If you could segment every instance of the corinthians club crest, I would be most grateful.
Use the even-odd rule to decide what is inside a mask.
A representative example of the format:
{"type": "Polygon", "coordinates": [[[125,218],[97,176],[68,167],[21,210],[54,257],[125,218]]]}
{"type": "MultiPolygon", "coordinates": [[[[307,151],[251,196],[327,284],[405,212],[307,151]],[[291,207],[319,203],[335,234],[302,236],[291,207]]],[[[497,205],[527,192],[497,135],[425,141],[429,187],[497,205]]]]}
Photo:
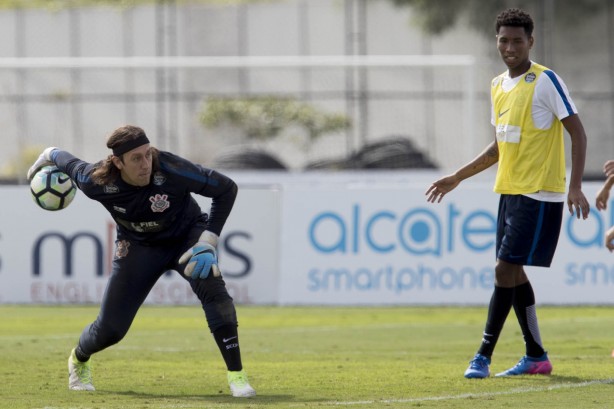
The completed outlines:
{"type": "Polygon", "coordinates": [[[157,194],[149,198],[149,201],[152,202],[151,209],[154,212],[162,212],[167,209],[170,205],[170,202],[166,199],[168,199],[168,195],[164,194],[157,194]]]}

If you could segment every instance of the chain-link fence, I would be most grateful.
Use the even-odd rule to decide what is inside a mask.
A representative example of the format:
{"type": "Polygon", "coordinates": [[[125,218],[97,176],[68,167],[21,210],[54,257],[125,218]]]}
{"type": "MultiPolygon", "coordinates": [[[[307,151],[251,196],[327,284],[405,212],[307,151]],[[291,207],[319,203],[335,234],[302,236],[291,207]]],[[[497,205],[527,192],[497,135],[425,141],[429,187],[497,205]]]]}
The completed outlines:
{"type": "Polygon", "coordinates": [[[16,157],[33,145],[59,145],[80,155],[96,152],[105,153],[103,135],[89,133],[87,124],[95,124],[95,129],[111,128],[118,118],[131,118],[152,136],[157,147],[175,151],[194,160],[215,164],[221,168],[340,169],[437,167],[434,157],[467,160],[477,148],[473,145],[475,108],[474,79],[475,62],[469,56],[414,56],[362,57],[328,56],[324,57],[222,58],[83,58],[5,59],[0,62],[0,77],[15,84],[6,104],[16,120],[6,130],[18,135],[22,130],[29,129],[30,138],[18,137],[12,154],[16,157]],[[439,145],[425,130],[430,128],[433,133],[453,132],[459,143],[439,145]],[[240,89],[237,79],[240,75],[252,84],[248,93],[240,89]],[[174,88],[158,88],[161,78],[174,88]],[[155,132],[167,128],[170,132],[155,132]]]}
{"type": "MultiPolygon", "coordinates": [[[[87,7],[58,10],[20,9],[0,11],[0,36],[15,40],[0,43],[0,143],[0,174],[6,179],[23,181],[23,169],[45,146],[60,146],[91,162],[107,156],[104,139],[115,127],[131,122],[144,128],[156,146],[205,164],[302,170],[429,166],[447,170],[458,166],[477,154],[491,139],[488,85],[491,78],[503,70],[492,39],[461,24],[443,36],[429,36],[412,24],[413,10],[396,8],[388,1],[344,0],[338,3],[322,0],[287,0],[252,4],[212,5],[166,1],[126,8],[87,7]],[[416,160],[398,160],[406,155],[416,160]]],[[[564,78],[579,109],[589,138],[587,174],[599,175],[602,162],[614,156],[611,132],[614,120],[614,6],[605,7],[603,13],[577,22],[573,29],[552,24],[555,6],[536,12],[536,45],[533,58],[552,68],[564,78]]]]}

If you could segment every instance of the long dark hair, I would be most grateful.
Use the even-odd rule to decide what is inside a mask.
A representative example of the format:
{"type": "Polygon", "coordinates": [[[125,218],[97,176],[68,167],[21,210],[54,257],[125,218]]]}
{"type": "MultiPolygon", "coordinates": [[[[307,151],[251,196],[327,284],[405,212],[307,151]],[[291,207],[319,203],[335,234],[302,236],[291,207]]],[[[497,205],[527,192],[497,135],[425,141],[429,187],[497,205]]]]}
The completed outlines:
{"type": "MultiPolygon", "coordinates": [[[[120,177],[121,172],[115,165],[111,159],[115,156],[111,154],[106,159],[102,160],[96,164],[91,176],[93,181],[99,185],[106,185],[112,183],[120,177]]],[[[127,142],[135,139],[146,134],[143,129],[139,127],[130,125],[126,125],[116,129],[108,136],[106,146],[112,150],[127,142]]],[[[151,147],[152,159],[152,172],[158,169],[158,149],[151,147]]],[[[123,155],[119,155],[119,159],[123,162],[123,155]]]]}

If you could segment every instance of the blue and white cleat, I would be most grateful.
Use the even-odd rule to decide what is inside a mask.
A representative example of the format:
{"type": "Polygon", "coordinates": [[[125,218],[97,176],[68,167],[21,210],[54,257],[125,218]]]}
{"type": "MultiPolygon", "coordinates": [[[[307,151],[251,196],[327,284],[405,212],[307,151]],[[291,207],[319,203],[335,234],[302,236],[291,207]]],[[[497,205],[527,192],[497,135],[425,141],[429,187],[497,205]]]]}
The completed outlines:
{"type": "Polygon", "coordinates": [[[544,375],[550,375],[553,368],[546,352],[541,357],[535,358],[536,357],[523,356],[515,366],[505,371],[494,375],[497,377],[501,377],[521,375],[533,375],[537,374],[544,375]]]}
{"type": "Polygon", "coordinates": [[[490,374],[489,366],[491,362],[490,358],[487,357],[478,353],[477,353],[471,361],[469,366],[464,374],[465,378],[474,379],[487,378],[490,374]]]}

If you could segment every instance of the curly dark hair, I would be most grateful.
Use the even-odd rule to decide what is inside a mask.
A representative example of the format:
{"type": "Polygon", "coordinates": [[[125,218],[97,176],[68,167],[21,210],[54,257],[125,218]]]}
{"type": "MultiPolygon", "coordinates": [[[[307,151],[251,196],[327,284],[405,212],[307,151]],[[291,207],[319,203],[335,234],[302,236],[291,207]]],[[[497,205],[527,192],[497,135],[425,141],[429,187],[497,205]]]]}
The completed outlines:
{"type": "Polygon", "coordinates": [[[533,35],[532,34],[534,27],[534,23],[532,17],[528,13],[523,10],[516,8],[510,8],[505,10],[498,15],[496,19],[495,29],[497,34],[502,26],[523,27],[526,33],[529,37],[533,35]]]}

